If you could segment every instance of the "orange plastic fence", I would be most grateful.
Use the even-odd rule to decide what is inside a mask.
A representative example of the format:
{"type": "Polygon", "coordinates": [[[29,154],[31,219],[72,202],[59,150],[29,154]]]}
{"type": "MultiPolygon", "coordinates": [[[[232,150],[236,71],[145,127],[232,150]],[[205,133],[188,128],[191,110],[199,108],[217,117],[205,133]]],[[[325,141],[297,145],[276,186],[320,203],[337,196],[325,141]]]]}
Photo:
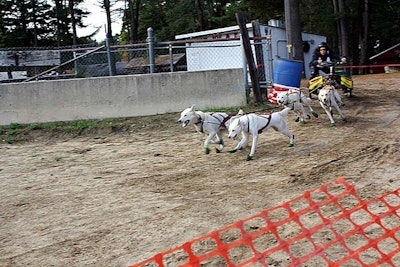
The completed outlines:
{"type": "Polygon", "coordinates": [[[302,195],[279,206],[265,210],[256,215],[186,243],[178,247],[158,254],[149,259],[135,265],[131,267],[182,266],[319,266],[400,266],[400,189],[383,195],[375,200],[364,201],[357,196],[354,186],[348,184],[343,177],[339,179],[316,190],[306,192],[302,195]]]}

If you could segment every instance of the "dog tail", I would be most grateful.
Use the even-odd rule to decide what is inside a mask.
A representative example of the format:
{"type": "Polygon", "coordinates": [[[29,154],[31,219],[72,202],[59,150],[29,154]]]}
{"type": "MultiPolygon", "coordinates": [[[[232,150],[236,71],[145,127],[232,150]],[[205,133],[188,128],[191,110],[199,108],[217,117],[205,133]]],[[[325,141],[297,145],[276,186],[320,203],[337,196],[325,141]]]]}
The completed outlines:
{"type": "Polygon", "coordinates": [[[280,116],[285,117],[287,116],[291,109],[290,107],[287,107],[285,108],[279,112],[278,113],[280,116]]]}

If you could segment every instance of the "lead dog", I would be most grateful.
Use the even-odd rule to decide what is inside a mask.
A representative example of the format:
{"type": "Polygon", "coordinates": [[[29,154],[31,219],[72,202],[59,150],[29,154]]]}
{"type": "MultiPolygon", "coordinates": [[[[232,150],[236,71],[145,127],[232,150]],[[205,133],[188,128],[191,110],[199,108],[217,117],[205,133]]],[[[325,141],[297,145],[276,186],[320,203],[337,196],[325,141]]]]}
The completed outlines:
{"type": "Polygon", "coordinates": [[[287,91],[279,92],[277,95],[277,100],[278,104],[285,107],[289,107],[296,113],[297,117],[296,121],[300,121],[300,123],[305,123],[305,117],[310,118],[310,115],[305,110],[304,106],[306,106],[314,117],[318,117],[318,115],[313,109],[310,104],[312,100],[299,90],[291,89],[287,91]]]}
{"type": "Polygon", "coordinates": [[[222,136],[221,130],[228,128],[232,118],[238,115],[242,115],[244,111],[240,110],[236,115],[219,112],[204,112],[195,110],[195,104],[190,107],[182,111],[178,122],[182,123],[182,127],[185,127],[189,125],[193,125],[198,132],[203,133],[208,133],[208,135],[204,142],[204,152],[209,155],[210,151],[209,144],[219,144],[219,148],[215,148],[217,153],[221,152],[224,146],[224,142],[222,136]],[[217,140],[213,140],[214,137],[217,140]]]}
{"type": "Polygon", "coordinates": [[[336,126],[335,122],[332,115],[332,107],[334,107],[342,118],[342,121],[347,122],[347,119],[339,107],[339,106],[336,101],[337,97],[335,95],[336,90],[334,86],[332,85],[326,85],[321,89],[319,90],[318,97],[319,102],[321,106],[325,111],[329,118],[330,122],[330,126],[336,126]]]}
{"type": "Polygon", "coordinates": [[[251,150],[247,157],[247,160],[252,160],[254,155],[258,139],[258,135],[272,127],[275,130],[280,132],[285,135],[289,137],[290,147],[294,146],[294,135],[288,130],[286,122],[284,118],[289,112],[292,109],[288,107],[281,111],[272,113],[267,115],[258,115],[254,113],[249,114],[240,116],[233,119],[229,127],[228,132],[229,130],[228,137],[231,139],[236,139],[241,132],[243,138],[234,149],[228,151],[233,153],[242,148],[245,143],[249,140],[249,135],[252,135],[253,138],[252,143],[251,150]]]}

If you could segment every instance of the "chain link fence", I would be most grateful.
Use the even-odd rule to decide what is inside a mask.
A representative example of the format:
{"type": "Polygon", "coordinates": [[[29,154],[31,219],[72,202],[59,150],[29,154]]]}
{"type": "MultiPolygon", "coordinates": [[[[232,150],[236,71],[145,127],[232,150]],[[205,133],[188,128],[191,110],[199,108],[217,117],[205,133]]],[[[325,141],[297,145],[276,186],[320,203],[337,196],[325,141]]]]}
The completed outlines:
{"type": "MultiPolygon", "coordinates": [[[[78,47],[65,47],[57,48],[51,47],[19,48],[12,48],[0,49],[0,79],[1,83],[12,82],[21,82],[33,80],[41,80],[98,77],[105,76],[185,71],[198,71],[237,68],[242,68],[247,72],[246,60],[240,38],[235,39],[189,40],[166,42],[160,42],[110,46],[104,45],[82,45],[78,47]]],[[[271,74],[266,67],[270,62],[267,40],[260,40],[252,43],[255,60],[261,84],[268,82],[271,74]]]]}

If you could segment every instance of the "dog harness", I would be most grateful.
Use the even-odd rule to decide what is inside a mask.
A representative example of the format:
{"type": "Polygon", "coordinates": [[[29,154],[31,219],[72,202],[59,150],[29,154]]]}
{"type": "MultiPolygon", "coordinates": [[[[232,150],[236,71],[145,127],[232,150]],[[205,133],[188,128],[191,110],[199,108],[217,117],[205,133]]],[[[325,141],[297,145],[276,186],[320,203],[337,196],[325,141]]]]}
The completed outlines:
{"type": "MultiPolygon", "coordinates": [[[[233,115],[230,115],[226,117],[221,116],[223,115],[217,114],[219,115],[224,118],[223,119],[222,122],[219,117],[214,116],[214,113],[213,113],[208,114],[220,122],[219,125],[225,127],[226,127],[225,125],[226,121],[230,119],[233,115]]],[[[199,115],[197,113],[197,117],[198,121],[194,124],[197,125],[202,133],[204,132],[203,126],[204,122],[203,118],[199,115]],[[199,125],[200,124],[202,125],[199,125]]],[[[211,123],[212,125],[212,122],[208,122],[211,123]]]]}
{"type": "MultiPolygon", "coordinates": [[[[263,117],[267,119],[267,121],[266,125],[262,127],[262,128],[258,130],[258,134],[261,134],[263,131],[269,124],[271,120],[271,116],[272,118],[271,114],[269,114],[265,116],[260,115],[258,116],[263,117]]],[[[248,118],[248,127],[247,132],[250,132],[250,122],[248,118]]]]}
{"type": "Polygon", "coordinates": [[[264,129],[268,126],[271,120],[271,116],[272,118],[271,114],[267,114],[269,115],[263,116],[260,117],[265,117],[267,118],[267,122],[265,126],[258,130],[258,134],[261,134],[264,129]]]}
{"type": "Polygon", "coordinates": [[[233,114],[229,114],[228,116],[223,119],[220,125],[220,127],[226,127],[225,123],[231,118],[235,115],[233,114]]]}

